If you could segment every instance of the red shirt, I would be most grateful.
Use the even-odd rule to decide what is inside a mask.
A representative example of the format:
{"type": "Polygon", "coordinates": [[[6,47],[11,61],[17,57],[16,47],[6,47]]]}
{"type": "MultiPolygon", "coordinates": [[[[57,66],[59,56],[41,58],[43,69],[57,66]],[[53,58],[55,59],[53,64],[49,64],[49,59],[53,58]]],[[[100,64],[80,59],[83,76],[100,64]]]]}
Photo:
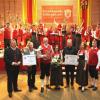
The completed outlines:
{"type": "Polygon", "coordinates": [[[51,58],[52,54],[53,54],[51,45],[48,45],[46,48],[42,43],[41,47],[42,45],[42,53],[43,55],[47,55],[47,57],[46,58],[42,58],[41,60],[46,63],[50,63],[51,62],[51,58]]]}
{"type": "Polygon", "coordinates": [[[12,35],[13,39],[17,39],[18,35],[18,31],[15,29],[13,32],[13,37],[12,35]]]}
{"type": "Polygon", "coordinates": [[[19,29],[19,34],[18,34],[21,38],[23,35],[23,30],[21,29],[19,29]]]}
{"type": "Polygon", "coordinates": [[[96,32],[96,36],[99,40],[100,38],[100,30],[97,30],[96,32]]]}
{"type": "Polygon", "coordinates": [[[89,51],[89,60],[88,64],[91,65],[92,65],[96,66],[98,62],[98,58],[97,53],[98,49],[96,48],[91,48],[89,51]]]}
{"type": "Polygon", "coordinates": [[[11,35],[10,32],[11,34],[10,28],[5,28],[4,33],[4,39],[11,39],[11,35]]]}

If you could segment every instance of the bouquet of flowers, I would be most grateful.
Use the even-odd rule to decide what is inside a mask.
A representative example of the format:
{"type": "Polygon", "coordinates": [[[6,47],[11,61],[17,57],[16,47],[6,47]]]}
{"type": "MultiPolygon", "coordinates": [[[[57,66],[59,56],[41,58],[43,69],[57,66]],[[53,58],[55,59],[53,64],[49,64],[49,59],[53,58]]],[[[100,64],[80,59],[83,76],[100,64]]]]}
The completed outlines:
{"type": "Polygon", "coordinates": [[[52,59],[51,64],[54,64],[56,67],[60,65],[60,63],[61,59],[60,59],[59,55],[55,55],[52,59]]]}

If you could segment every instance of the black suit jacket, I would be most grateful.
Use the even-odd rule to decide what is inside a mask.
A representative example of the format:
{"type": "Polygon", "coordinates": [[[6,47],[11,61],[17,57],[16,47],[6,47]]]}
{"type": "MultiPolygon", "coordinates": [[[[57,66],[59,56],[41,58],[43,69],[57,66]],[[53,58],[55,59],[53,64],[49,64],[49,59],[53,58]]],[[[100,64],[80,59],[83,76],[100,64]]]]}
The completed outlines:
{"type": "Polygon", "coordinates": [[[68,48],[70,47],[65,47],[63,51],[63,62],[65,60],[65,56],[66,54],[71,55],[77,55],[77,51],[75,47],[71,46],[73,47],[68,48]]]}
{"type": "Polygon", "coordinates": [[[14,55],[16,55],[16,62],[21,61],[22,61],[22,55],[20,49],[16,48],[16,50],[14,50],[10,47],[8,48],[6,48],[4,53],[4,57],[6,68],[7,69],[12,69],[13,68],[12,63],[13,61],[14,63],[14,55]]]}

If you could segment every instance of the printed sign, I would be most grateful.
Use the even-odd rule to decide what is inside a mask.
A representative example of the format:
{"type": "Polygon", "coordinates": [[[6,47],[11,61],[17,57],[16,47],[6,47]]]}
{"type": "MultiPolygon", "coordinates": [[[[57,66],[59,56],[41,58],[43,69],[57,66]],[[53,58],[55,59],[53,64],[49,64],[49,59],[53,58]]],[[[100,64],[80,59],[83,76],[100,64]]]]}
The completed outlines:
{"type": "Polygon", "coordinates": [[[73,6],[42,6],[42,21],[45,22],[50,22],[48,23],[53,22],[61,23],[65,21],[69,23],[72,23],[73,21],[73,6]]]}

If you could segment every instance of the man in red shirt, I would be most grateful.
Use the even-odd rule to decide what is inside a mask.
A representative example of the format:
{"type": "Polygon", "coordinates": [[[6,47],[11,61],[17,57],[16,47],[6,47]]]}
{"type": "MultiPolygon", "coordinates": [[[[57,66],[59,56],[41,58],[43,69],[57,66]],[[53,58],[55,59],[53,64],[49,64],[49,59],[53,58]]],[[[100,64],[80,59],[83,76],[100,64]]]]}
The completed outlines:
{"type": "Polygon", "coordinates": [[[88,87],[90,88],[93,88],[94,91],[97,90],[97,84],[98,74],[98,70],[97,72],[96,67],[98,62],[97,51],[98,51],[97,44],[96,40],[93,40],[92,45],[92,46],[89,51],[89,63],[88,61],[89,67],[89,71],[92,81],[92,85],[88,87]]]}
{"type": "Polygon", "coordinates": [[[18,33],[17,25],[15,25],[12,35],[12,38],[16,40],[17,43],[18,33]]]}
{"type": "Polygon", "coordinates": [[[11,33],[10,24],[11,23],[7,23],[5,28],[4,29],[4,47],[6,48],[10,46],[11,33]]]}
{"type": "Polygon", "coordinates": [[[45,93],[44,92],[44,79],[46,75],[46,88],[49,89],[50,89],[49,84],[50,68],[51,58],[54,52],[53,53],[53,49],[51,45],[49,44],[48,43],[48,39],[49,38],[45,37],[43,38],[43,42],[39,48],[41,51],[40,58],[41,56],[41,60],[40,63],[41,61],[40,67],[41,73],[40,77],[41,81],[41,94],[45,93]]]}

